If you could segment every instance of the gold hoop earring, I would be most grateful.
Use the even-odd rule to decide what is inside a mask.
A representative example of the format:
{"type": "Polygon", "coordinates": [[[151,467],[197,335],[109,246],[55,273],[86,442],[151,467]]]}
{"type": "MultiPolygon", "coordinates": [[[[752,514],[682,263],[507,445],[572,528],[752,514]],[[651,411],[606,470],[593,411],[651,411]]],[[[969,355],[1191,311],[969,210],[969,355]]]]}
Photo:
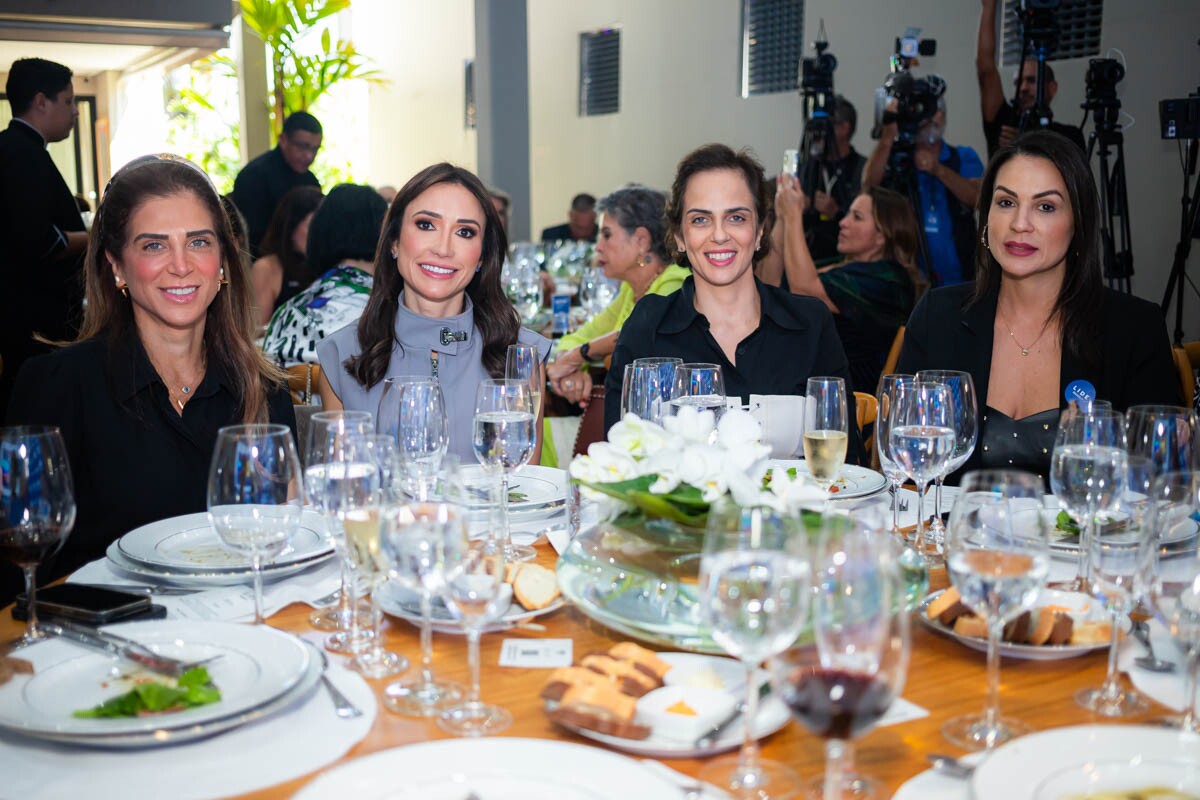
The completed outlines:
{"type": "Polygon", "coordinates": [[[986,222],[982,229],[980,239],[981,244],[987,249],[990,250],[990,246],[987,235],[988,231],[988,225],[986,222]]]}

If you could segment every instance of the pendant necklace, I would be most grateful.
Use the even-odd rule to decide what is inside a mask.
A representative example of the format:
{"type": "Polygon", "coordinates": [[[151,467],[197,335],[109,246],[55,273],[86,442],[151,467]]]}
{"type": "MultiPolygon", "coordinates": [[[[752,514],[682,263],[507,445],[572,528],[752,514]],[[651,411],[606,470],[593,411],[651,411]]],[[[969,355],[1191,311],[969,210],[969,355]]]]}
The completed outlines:
{"type": "Polygon", "coordinates": [[[1023,357],[1027,357],[1032,349],[1040,340],[1044,334],[1047,328],[1047,324],[1043,324],[1042,328],[1037,337],[1029,346],[1022,345],[1016,338],[1012,328],[1002,316],[1000,319],[1008,330],[1010,337],[1020,350],[1023,357]]]}

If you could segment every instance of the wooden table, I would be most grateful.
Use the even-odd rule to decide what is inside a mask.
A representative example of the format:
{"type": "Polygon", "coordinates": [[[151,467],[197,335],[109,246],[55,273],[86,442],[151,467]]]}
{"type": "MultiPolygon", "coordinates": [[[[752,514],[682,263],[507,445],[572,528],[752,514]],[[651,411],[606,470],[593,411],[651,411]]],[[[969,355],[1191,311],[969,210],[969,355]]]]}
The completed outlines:
{"type": "MultiPolygon", "coordinates": [[[[903,697],[931,712],[927,718],[873,730],[856,742],[858,768],[878,780],[889,797],[903,782],[927,768],[925,754],[932,752],[962,754],[942,738],[940,728],[950,717],[982,711],[986,682],[985,655],[934,634],[914,620],[911,662],[903,697]]],[[[511,710],[515,724],[501,735],[573,741],[600,746],[550,725],[543,713],[539,693],[548,675],[545,670],[498,667],[501,640],[513,637],[573,639],[575,656],[605,649],[625,638],[593,622],[569,606],[537,621],[548,629],[544,632],[511,631],[484,636],[481,649],[483,699],[511,710]]],[[[1105,677],[1106,654],[1102,649],[1080,658],[1044,662],[1004,659],[1002,666],[1001,710],[1039,729],[1108,721],[1077,706],[1073,698],[1076,689],[1099,686],[1105,677]]],[[[369,735],[346,755],[343,761],[401,745],[448,737],[432,719],[401,717],[381,706],[369,735]]],[[[780,731],[760,742],[764,756],[789,764],[807,779],[823,772],[823,741],[792,721],[780,731]]],[[[434,667],[437,675],[468,683],[465,636],[434,635],[434,667]]],[[[404,621],[388,618],[385,627],[389,647],[419,662],[418,630],[404,621]]],[[[292,605],[268,621],[277,628],[298,632],[308,631],[309,606],[292,605]]],[[[243,797],[250,798],[287,798],[313,778],[315,773],[243,797]]],[[[21,626],[6,612],[0,615],[0,641],[18,634],[21,626]]],[[[699,772],[703,760],[664,760],[667,764],[691,775],[699,772]]],[[[548,545],[541,545],[539,560],[550,567],[556,558],[548,545]]],[[[1132,722],[1167,713],[1167,709],[1152,703],[1152,709],[1132,722]]],[[[945,573],[939,570],[932,575],[933,588],[945,586],[945,573]]],[[[378,698],[391,679],[370,681],[378,698]]]]}

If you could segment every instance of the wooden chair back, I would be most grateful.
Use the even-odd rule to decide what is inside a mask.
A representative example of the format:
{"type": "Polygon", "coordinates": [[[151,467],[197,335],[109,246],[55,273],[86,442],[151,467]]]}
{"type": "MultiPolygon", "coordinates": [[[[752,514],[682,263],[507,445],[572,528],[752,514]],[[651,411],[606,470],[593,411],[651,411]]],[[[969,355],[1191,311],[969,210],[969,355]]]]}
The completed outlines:
{"type": "Polygon", "coordinates": [[[887,357],[881,374],[885,375],[894,373],[903,344],[905,332],[905,326],[900,326],[897,331],[887,357]]]}
{"type": "Polygon", "coordinates": [[[1200,365],[1200,342],[1194,342],[1172,348],[1181,383],[1182,397],[1185,406],[1190,408],[1194,405],[1196,385],[1195,369],[1200,365]],[[1195,352],[1195,359],[1191,356],[1195,352]]]}
{"type": "Polygon", "coordinates": [[[607,435],[604,426],[604,408],[605,386],[601,383],[592,387],[589,404],[584,412],[575,441],[573,449],[573,455],[586,454],[589,445],[594,442],[603,441],[607,435]]]}
{"type": "Polygon", "coordinates": [[[870,438],[866,435],[865,428],[875,422],[878,414],[878,399],[872,395],[863,392],[855,391],[854,393],[856,412],[856,418],[859,431],[866,452],[871,454],[874,450],[873,443],[873,429],[870,438]]]}

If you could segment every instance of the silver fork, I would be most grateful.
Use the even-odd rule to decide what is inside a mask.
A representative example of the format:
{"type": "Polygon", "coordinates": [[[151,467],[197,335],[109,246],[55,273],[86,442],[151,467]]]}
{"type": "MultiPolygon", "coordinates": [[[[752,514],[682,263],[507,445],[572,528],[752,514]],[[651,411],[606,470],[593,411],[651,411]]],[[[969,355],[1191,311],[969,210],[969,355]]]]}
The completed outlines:
{"type": "Polygon", "coordinates": [[[362,716],[363,712],[338,689],[327,676],[326,671],[329,665],[328,659],[323,650],[317,650],[322,662],[322,668],[321,681],[334,704],[336,715],[342,719],[352,719],[362,716]]]}

